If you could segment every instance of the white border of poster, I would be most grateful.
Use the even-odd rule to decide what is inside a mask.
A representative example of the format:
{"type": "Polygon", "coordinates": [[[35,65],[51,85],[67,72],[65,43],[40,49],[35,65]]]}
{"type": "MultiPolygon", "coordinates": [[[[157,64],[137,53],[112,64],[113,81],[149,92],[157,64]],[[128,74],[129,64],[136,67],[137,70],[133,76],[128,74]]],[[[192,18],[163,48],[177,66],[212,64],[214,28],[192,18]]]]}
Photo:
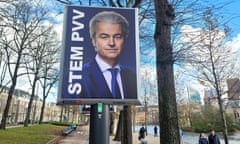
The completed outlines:
{"type": "Polygon", "coordinates": [[[64,13],[63,35],[62,44],[60,74],[60,78],[58,92],[58,98],[57,103],[70,105],[79,104],[94,104],[99,103],[120,105],[133,104],[140,104],[138,97],[140,91],[139,58],[139,48],[138,25],[138,21],[137,17],[138,13],[137,9],[129,8],[118,8],[96,7],[88,7],[80,6],[66,5],[64,13]],[[92,65],[96,58],[96,52],[89,34],[89,22],[94,15],[106,11],[111,11],[122,15],[127,21],[129,25],[129,32],[125,42],[123,50],[119,59],[119,63],[121,79],[121,98],[113,98],[109,87],[104,80],[102,72],[96,63],[92,65]]]}

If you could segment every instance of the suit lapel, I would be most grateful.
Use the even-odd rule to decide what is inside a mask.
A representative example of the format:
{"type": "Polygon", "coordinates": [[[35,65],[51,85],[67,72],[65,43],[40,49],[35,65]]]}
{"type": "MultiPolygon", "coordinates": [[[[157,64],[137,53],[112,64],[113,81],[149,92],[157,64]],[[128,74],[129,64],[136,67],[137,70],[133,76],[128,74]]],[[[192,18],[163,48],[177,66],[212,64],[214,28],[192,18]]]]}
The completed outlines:
{"type": "Polygon", "coordinates": [[[136,75],[135,75],[129,70],[124,67],[121,67],[121,72],[122,84],[123,88],[124,98],[137,98],[137,92],[136,75]]]}
{"type": "Polygon", "coordinates": [[[127,85],[126,76],[127,78],[124,68],[121,67],[120,75],[121,75],[122,86],[124,95],[125,98],[127,95],[127,86],[126,88],[127,85]]]}
{"type": "Polygon", "coordinates": [[[89,77],[91,77],[92,84],[94,92],[96,96],[96,97],[103,98],[107,98],[112,97],[110,90],[108,87],[104,77],[99,67],[96,62],[95,60],[93,65],[91,74],[93,74],[89,77]]]}

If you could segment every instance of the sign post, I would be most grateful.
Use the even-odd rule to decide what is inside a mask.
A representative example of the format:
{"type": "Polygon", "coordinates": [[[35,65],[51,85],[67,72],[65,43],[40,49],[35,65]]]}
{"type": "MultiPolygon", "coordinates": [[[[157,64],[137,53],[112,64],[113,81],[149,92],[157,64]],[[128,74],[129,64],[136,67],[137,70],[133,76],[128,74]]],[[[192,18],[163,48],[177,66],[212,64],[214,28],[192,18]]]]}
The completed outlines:
{"type": "Polygon", "coordinates": [[[98,144],[96,143],[103,144],[109,144],[109,123],[110,117],[109,110],[109,106],[105,104],[101,104],[95,104],[91,105],[90,122],[90,131],[89,144],[98,144]]]}

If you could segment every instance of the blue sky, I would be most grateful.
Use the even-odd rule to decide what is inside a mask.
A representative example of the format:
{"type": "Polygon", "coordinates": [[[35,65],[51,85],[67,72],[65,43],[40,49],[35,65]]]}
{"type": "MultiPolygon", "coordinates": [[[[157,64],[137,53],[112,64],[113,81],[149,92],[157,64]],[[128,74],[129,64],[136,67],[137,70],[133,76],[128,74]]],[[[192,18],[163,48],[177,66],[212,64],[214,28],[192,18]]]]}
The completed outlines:
{"type": "Polygon", "coordinates": [[[232,27],[232,37],[236,37],[240,32],[240,0],[215,0],[218,1],[214,3],[217,3],[226,4],[222,9],[221,11],[220,9],[220,15],[221,13],[224,17],[224,20],[230,22],[228,23],[230,27],[231,29],[232,27]]]}

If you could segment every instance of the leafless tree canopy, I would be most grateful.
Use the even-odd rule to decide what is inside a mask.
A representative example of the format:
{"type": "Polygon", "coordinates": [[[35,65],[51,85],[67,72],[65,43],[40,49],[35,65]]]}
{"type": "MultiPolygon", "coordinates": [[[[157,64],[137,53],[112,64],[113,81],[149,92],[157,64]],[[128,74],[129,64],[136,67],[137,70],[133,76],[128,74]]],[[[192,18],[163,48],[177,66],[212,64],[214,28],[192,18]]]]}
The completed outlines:
{"type": "MultiPolygon", "coordinates": [[[[6,73],[8,78],[9,82],[5,83],[5,85],[7,84],[10,89],[8,93],[8,97],[7,102],[2,119],[1,124],[1,128],[5,129],[6,124],[6,120],[11,102],[13,93],[17,84],[19,77],[26,74],[26,69],[29,74],[35,69],[40,69],[34,61],[40,61],[41,57],[45,57],[44,56],[39,48],[39,43],[40,37],[48,36],[46,33],[46,29],[42,31],[41,30],[43,22],[49,18],[48,11],[44,8],[42,4],[43,4],[41,0],[37,1],[13,1],[6,3],[1,1],[0,14],[1,21],[0,25],[2,33],[0,41],[0,45],[4,48],[2,52],[4,56],[4,60],[3,60],[6,65],[7,71],[1,71],[5,73],[0,75],[3,77],[6,73]],[[32,57],[31,52],[34,52],[34,58],[32,57]]],[[[32,106],[30,104],[29,108],[32,106]]]]}

